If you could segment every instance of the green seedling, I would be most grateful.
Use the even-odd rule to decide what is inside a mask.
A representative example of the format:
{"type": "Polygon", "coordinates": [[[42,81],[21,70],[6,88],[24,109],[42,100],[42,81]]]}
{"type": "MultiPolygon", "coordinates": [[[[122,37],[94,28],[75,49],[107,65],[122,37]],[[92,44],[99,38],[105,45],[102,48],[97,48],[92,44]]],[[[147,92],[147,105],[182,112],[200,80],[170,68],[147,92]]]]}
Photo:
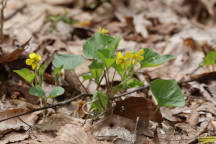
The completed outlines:
{"type": "MultiPolygon", "coordinates": [[[[41,57],[39,54],[31,53],[29,55],[29,59],[26,59],[26,64],[31,66],[32,70],[28,69],[29,68],[24,68],[20,70],[14,70],[14,72],[15,72],[25,80],[32,86],[29,91],[29,94],[39,97],[42,105],[47,105],[47,98],[55,98],[58,96],[62,95],[64,92],[64,88],[58,86],[54,88],[53,89],[47,97],[42,87],[43,81],[43,76],[45,69],[45,65],[44,63],[41,67],[39,64],[40,59],[41,61],[41,57]],[[39,77],[39,81],[38,79],[39,77]]],[[[59,72],[56,72],[55,76],[56,78],[59,74],[59,72]]]]}

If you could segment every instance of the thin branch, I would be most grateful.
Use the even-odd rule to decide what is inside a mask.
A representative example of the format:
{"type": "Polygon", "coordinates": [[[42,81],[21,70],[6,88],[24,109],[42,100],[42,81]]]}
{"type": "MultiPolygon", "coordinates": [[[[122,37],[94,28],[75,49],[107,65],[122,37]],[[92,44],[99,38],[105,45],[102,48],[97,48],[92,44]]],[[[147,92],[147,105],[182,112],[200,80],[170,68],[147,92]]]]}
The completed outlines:
{"type": "Polygon", "coordinates": [[[38,111],[44,110],[49,108],[53,108],[58,106],[62,106],[71,102],[72,101],[73,101],[81,97],[86,96],[91,96],[91,94],[81,94],[79,95],[78,95],[70,99],[66,100],[62,102],[60,102],[56,104],[43,107],[37,109],[33,109],[33,110],[18,114],[19,115],[15,115],[1,120],[0,119],[0,123],[7,120],[18,117],[32,113],[38,111]]]}
{"type": "Polygon", "coordinates": [[[10,19],[14,16],[19,12],[23,10],[26,6],[26,4],[23,5],[19,7],[10,14],[4,17],[4,21],[6,21],[10,19]]]}
{"type": "Polygon", "coordinates": [[[96,89],[97,90],[98,90],[100,86],[104,76],[105,76],[105,69],[103,73],[103,74],[100,80],[99,81],[98,85],[96,89]]]}
{"type": "Polygon", "coordinates": [[[136,122],[134,133],[134,139],[133,144],[136,144],[137,133],[137,129],[139,121],[139,117],[137,117],[136,122]]]}
{"type": "Polygon", "coordinates": [[[119,98],[123,96],[125,96],[132,93],[146,89],[150,88],[148,87],[150,86],[144,86],[137,88],[131,91],[123,93],[119,95],[114,96],[113,99],[115,99],[119,98]]]}
{"type": "Polygon", "coordinates": [[[19,117],[18,118],[18,119],[29,127],[30,130],[31,128],[33,127],[19,117]]]}
{"type": "Polygon", "coordinates": [[[4,37],[3,29],[4,27],[4,10],[6,6],[7,2],[7,0],[1,0],[1,4],[0,15],[0,43],[3,43],[4,37]]]}
{"type": "MultiPolygon", "coordinates": [[[[0,123],[7,120],[18,117],[32,113],[38,111],[44,110],[49,108],[53,108],[58,106],[62,106],[71,102],[71,101],[75,101],[74,100],[84,96],[92,96],[92,94],[82,94],[78,95],[72,98],[62,102],[60,102],[56,104],[43,107],[36,109],[34,109],[30,111],[26,112],[13,116],[9,117],[5,119],[0,120],[0,123]]],[[[143,86],[131,91],[123,93],[119,95],[114,96],[113,99],[113,100],[117,98],[119,98],[126,95],[139,91],[147,89],[149,89],[149,85],[147,86],[143,86]]],[[[202,78],[196,78],[194,79],[186,80],[178,82],[178,84],[186,83],[200,80],[202,78]]]]}
{"type": "MultiPolygon", "coordinates": [[[[135,89],[131,91],[123,93],[119,95],[114,96],[113,99],[114,99],[121,98],[119,97],[125,96],[132,93],[143,90],[148,89],[149,89],[149,85],[145,86],[143,86],[135,89]]],[[[182,80],[177,83],[181,85],[182,83],[186,83],[196,81],[201,79],[199,78],[195,78],[197,79],[182,80]]]]}
{"type": "Polygon", "coordinates": [[[83,84],[79,78],[80,77],[76,74],[75,70],[74,73],[77,79],[81,85],[82,88],[83,86],[84,91],[88,94],[89,93],[87,89],[83,84]]]}

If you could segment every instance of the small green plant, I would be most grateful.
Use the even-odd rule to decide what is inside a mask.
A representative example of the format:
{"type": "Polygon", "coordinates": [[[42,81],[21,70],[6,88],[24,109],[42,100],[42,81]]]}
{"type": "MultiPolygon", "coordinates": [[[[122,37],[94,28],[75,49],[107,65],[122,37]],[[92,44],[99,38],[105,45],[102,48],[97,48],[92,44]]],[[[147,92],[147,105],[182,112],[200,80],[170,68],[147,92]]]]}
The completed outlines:
{"type": "MultiPolygon", "coordinates": [[[[143,82],[140,81],[134,77],[135,72],[143,68],[149,67],[153,67],[158,66],[165,63],[169,60],[173,59],[176,56],[168,55],[161,55],[147,48],[143,48],[136,52],[130,51],[132,52],[121,53],[123,52],[117,52],[117,48],[120,41],[120,37],[112,37],[107,34],[109,32],[105,29],[99,28],[99,31],[93,36],[89,39],[86,42],[83,46],[83,52],[86,58],[87,58],[92,62],[89,66],[89,73],[82,74],[83,82],[87,80],[94,80],[97,85],[98,85],[92,98],[90,113],[99,114],[106,112],[111,112],[112,106],[114,100],[114,96],[120,92],[123,92],[130,88],[138,87],[143,86],[143,82]],[[121,81],[118,85],[113,85],[113,80],[117,74],[121,77],[121,81]],[[100,89],[100,87],[102,80],[105,80],[106,84],[106,89],[100,89]],[[111,77],[109,74],[111,69],[115,70],[114,74],[111,77]]],[[[177,80],[164,80],[158,79],[151,82],[150,89],[155,97],[158,103],[158,109],[162,106],[184,106],[185,102],[184,97],[176,81],[177,80]]],[[[67,55],[57,54],[54,58],[53,63],[54,67],[59,68],[63,66],[63,69],[70,69],[74,71],[76,67],[86,60],[80,56],[76,55],[67,55]]]]}
{"type": "Polygon", "coordinates": [[[60,21],[62,21],[68,24],[75,24],[75,21],[71,18],[70,17],[68,12],[66,10],[63,15],[59,14],[55,14],[50,16],[45,19],[45,21],[50,21],[54,23],[55,24],[60,21]]]}
{"type": "Polygon", "coordinates": [[[56,26],[57,23],[61,21],[70,25],[72,25],[76,23],[76,21],[72,19],[69,15],[67,11],[65,11],[64,14],[55,14],[50,16],[45,19],[45,22],[51,22],[51,26],[49,27],[48,31],[53,32],[55,30],[56,26]]]}
{"type": "MultiPolygon", "coordinates": [[[[114,96],[120,92],[123,92],[130,88],[133,88],[143,86],[143,82],[135,78],[134,75],[136,72],[143,68],[152,67],[158,66],[165,63],[169,60],[173,59],[176,56],[168,55],[161,55],[147,48],[141,49],[135,52],[133,51],[123,53],[116,50],[120,41],[120,37],[111,37],[106,29],[99,28],[99,31],[94,34],[91,38],[87,40],[83,46],[83,52],[86,58],[92,62],[89,66],[89,73],[82,74],[83,80],[80,85],[87,91],[84,92],[89,93],[85,87],[82,83],[87,80],[94,80],[97,85],[98,85],[93,95],[91,103],[90,113],[98,115],[105,112],[112,113],[112,107],[114,99],[114,96]],[[121,81],[118,85],[113,85],[113,81],[117,73],[121,77],[121,81]],[[104,80],[106,84],[106,87],[102,89],[101,84],[102,80],[104,80]],[[109,75],[111,68],[115,71],[112,76],[109,75]]],[[[64,89],[62,87],[58,86],[59,84],[58,80],[62,69],[70,70],[74,73],[77,66],[85,62],[85,60],[82,56],[69,54],[56,54],[52,63],[54,70],[55,78],[57,87],[53,89],[51,93],[47,96],[41,86],[43,82],[44,65],[40,66],[38,63],[41,58],[39,54],[31,53],[26,61],[26,65],[31,65],[34,72],[26,68],[19,70],[15,70],[15,72],[25,79],[28,82],[32,85],[32,87],[29,92],[31,94],[40,97],[42,101],[46,103],[46,98],[54,98],[64,93],[64,89]]],[[[150,82],[150,89],[152,92],[158,103],[158,109],[163,106],[184,106],[185,102],[184,97],[176,81],[177,80],[166,80],[158,79],[150,82]]]]}
{"type": "MultiPolygon", "coordinates": [[[[43,76],[45,65],[44,63],[40,68],[39,61],[41,60],[41,56],[39,54],[31,53],[29,55],[29,59],[26,59],[26,64],[30,66],[31,66],[32,70],[28,69],[29,68],[24,68],[20,70],[14,70],[14,72],[15,72],[25,80],[32,86],[29,91],[30,94],[36,96],[37,96],[40,98],[41,104],[42,106],[47,104],[47,98],[54,98],[63,94],[65,89],[59,86],[58,86],[54,88],[53,89],[47,97],[42,87],[43,81],[43,76]]],[[[56,77],[58,77],[58,74],[60,73],[55,73],[56,77]]]]}

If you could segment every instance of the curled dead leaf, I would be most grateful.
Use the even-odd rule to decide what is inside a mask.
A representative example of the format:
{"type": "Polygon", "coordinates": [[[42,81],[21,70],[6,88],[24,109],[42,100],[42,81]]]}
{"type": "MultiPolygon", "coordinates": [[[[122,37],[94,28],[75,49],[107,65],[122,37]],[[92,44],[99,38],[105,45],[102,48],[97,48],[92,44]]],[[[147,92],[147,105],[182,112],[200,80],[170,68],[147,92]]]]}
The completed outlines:
{"type": "Polygon", "coordinates": [[[117,100],[114,110],[114,114],[120,115],[121,116],[126,117],[135,121],[137,118],[138,116],[141,120],[148,121],[150,120],[160,123],[162,122],[162,116],[160,112],[160,110],[156,112],[155,111],[157,107],[152,101],[146,98],[142,97],[131,97],[124,100],[118,101],[117,100]]]}
{"type": "Polygon", "coordinates": [[[26,41],[23,45],[19,46],[21,47],[15,50],[11,53],[7,55],[2,57],[1,59],[0,57],[0,64],[5,63],[7,63],[17,60],[23,52],[25,48],[29,43],[31,39],[30,37],[30,39],[26,41]]]}

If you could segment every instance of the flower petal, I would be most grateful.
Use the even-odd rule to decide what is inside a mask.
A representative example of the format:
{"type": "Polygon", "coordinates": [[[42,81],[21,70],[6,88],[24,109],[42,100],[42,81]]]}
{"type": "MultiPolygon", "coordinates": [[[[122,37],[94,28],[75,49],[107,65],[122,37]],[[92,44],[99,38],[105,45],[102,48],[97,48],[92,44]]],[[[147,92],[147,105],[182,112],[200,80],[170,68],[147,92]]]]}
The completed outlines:
{"type": "Polygon", "coordinates": [[[117,56],[118,59],[123,57],[122,53],[120,51],[119,53],[118,51],[117,56]]]}
{"type": "Polygon", "coordinates": [[[28,65],[32,65],[33,61],[34,60],[28,59],[26,59],[26,64],[28,65]]]}
{"type": "Polygon", "coordinates": [[[128,51],[125,55],[125,59],[131,59],[133,56],[133,54],[129,52],[128,51]]]}
{"type": "Polygon", "coordinates": [[[38,63],[36,63],[36,68],[39,69],[39,67],[40,67],[38,63]]]}
{"type": "Polygon", "coordinates": [[[138,56],[137,59],[139,60],[143,60],[145,58],[142,56],[138,56]]]}
{"type": "Polygon", "coordinates": [[[98,30],[98,31],[100,34],[104,34],[108,33],[108,30],[100,27],[98,30]]]}
{"type": "Polygon", "coordinates": [[[29,55],[30,59],[34,59],[36,56],[36,54],[34,53],[30,53],[29,55]]]}
{"type": "Polygon", "coordinates": [[[32,63],[32,69],[35,70],[36,64],[34,63],[32,63]]]}
{"type": "Polygon", "coordinates": [[[41,57],[38,53],[35,58],[37,60],[35,61],[40,61],[41,59],[41,57]]]}
{"type": "Polygon", "coordinates": [[[142,55],[144,52],[144,50],[143,49],[139,50],[136,54],[138,55],[142,55]]]}

